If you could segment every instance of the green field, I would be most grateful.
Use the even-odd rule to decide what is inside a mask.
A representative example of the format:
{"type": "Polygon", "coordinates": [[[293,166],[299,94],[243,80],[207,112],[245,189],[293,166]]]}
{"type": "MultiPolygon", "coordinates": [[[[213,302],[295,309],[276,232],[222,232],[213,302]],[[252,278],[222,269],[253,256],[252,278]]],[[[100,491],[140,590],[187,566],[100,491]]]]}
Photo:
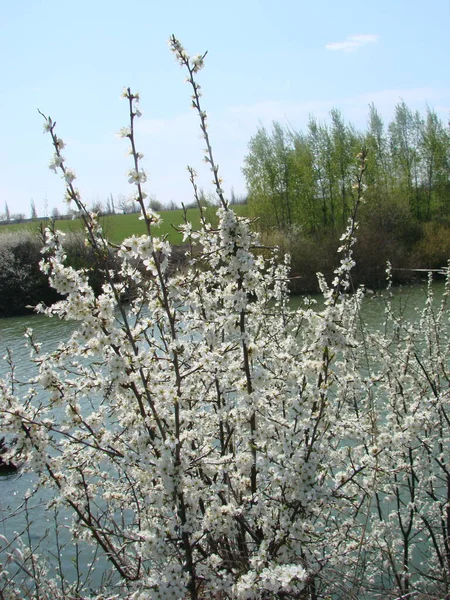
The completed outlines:
{"type": "MultiPolygon", "coordinates": [[[[116,215],[99,217],[106,237],[113,243],[119,243],[124,239],[132,235],[141,235],[145,233],[145,225],[143,220],[139,220],[139,214],[116,215]]],[[[155,235],[167,235],[170,242],[174,245],[182,244],[182,235],[176,231],[176,227],[183,223],[183,210],[179,210],[161,211],[162,223],[155,231],[155,235]]],[[[34,221],[0,226],[0,233],[26,229],[33,231],[37,231],[41,222],[46,221],[34,221]]],[[[56,228],[65,231],[80,231],[82,227],[81,219],[62,219],[56,221],[56,228]]],[[[198,229],[200,225],[199,210],[193,208],[187,210],[187,217],[194,229],[198,229]]],[[[247,216],[247,205],[236,205],[232,208],[238,215],[247,216]]],[[[216,219],[214,207],[208,207],[206,211],[207,219],[213,224],[216,219]]]]}

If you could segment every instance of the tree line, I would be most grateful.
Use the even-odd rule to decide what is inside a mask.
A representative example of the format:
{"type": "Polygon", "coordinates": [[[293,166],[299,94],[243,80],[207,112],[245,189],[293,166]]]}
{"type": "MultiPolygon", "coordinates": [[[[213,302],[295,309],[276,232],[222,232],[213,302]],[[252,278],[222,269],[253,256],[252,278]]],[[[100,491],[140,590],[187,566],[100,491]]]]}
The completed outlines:
{"type": "Polygon", "coordinates": [[[366,131],[359,131],[350,123],[346,121],[338,109],[331,109],[329,123],[320,122],[312,115],[305,131],[296,131],[275,121],[270,132],[262,126],[251,139],[243,170],[247,183],[251,212],[256,216],[264,216],[261,227],[285,230],[300,225],[306,233],[314,233],[320,230],[345,227],[354,199],[355,157],[362,148],[366,148],[368,157],[366,176],[367,187],[366,198],[372,205],[371,210],[382,212],[394,205],[403,207],[415,221],[448,220],[450,213],[449,193],[450,157],[450,135],[448,127],[444,125],[434,110],[428,107],[424,115],[412,110],[403,101],[396,105],[394,118],[386,127],[374,104],[370,105],[366,131]]]}

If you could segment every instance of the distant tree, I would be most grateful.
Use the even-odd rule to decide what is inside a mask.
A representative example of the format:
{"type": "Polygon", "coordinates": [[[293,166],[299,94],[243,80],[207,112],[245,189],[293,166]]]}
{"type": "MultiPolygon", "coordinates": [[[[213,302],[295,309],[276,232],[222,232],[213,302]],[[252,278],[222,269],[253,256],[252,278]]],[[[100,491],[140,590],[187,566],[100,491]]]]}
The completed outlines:
{"type": "Polygon", "coordinates": [[[92,203],[92,211],[97,214],[100,215],[104,214],[105,210],[104,209],[103,203],[99,200],[97,200],[92,203]]]}
{"type": "Polygon", "coordinates": [[[75,219],[80,217],[80,211],[75,208],[69,208],[67,213],[65,214],[67,215],[61,215],[58,210],[58,215],[55,220],[59,218],[66,218],[75,219]]]}
{"type": "Polygon", "coordinates": [[[161,201],[157,200],[156,197],[154,197],[150,199],[149,203],[149,207],[153,210],[158,212],[164,210],[164,206],[161,201]]]}
{"type": "Polygon", "coordinates": [[[320,228],[322,215],[321,205],[317,191],[317,185],[314,167],[314,156],[305,134],[291,131],[290,134],[293,146],[292,167],[295,174],[292,181],[292,193],[295,199],[296,206],[295,215],[295,223],[300,225],[308,231],[315,232],[320,228]]]}
{"type": "Polygon", "coordinates": [[[450,153],[450,136],[448,131],[443,125],[435,112],[428,108],[427,113],[422,125],[422,132],[420,145],[422,194],[425,216],[428,221],[434,214],[448,214],[449,210],[448,204],[449,188],[450,153]]]}
{"type": "Polygon", "coordinates": [[[213,207],[215,204],[215,199],[214,194],[209,193],[207,194],[203,188],[199,186],[197,193],[197,198],[186,205],[182,204],[187,208],[198,208],[199,203],[201,207],[206,208],[213,207]]]}
{"type": "Polygon", "coordinates": [[[167,210],[177,210],[179,208],[176,203],[172,200],[170,200],[167,206],[167,210]]]}
{"type": "Polygon", "coordinates": [[[293,192],[293,185],[295,177],[292,160],[293,156],[291,141],[289,135],[283,127],[278,123],[274,123],[272,131],[272,150],[275,161],[275,177],[276,195],[274,199],[277,204],[279,219],[283,228],[288,228],[292,226],[295,220],[295,200],[293,192]]]}
{"type": "Polygon", "coordinates": [[[326,123],[318,123],[315,118],[311,117],[308,126],[309,132],[308,136],[311,146],[314,158],[314,168],[318,182],[318,188],[322,206],[323,225],[328,226],[335,227],[338,221],[338,200],[339,196],[338,177],[336,168],[335,151],[335,146],[332,135],[326,123]]]}
{"type": "Polygon", "coordinates": [[[30,206],[30,215],[32,220],[36,220],[37,218],[37,213],[35,203],[33,199],[31,199],[30,206]]]}
{"type": "Polygon", "coordinates": [[[10,214],[9,221],[14,222],[19,222],[19,223],[25,220],[26,218],[26,217],[25,213],[13,213],[15,214],[10,214]]]}
{"type": "Polygon", "coordinates": [[[52,210],[51,216],[53,220],[57,220],[61,218],[61,215],[59,209],[56,207],[55,206],[52,210]]]}
{"type": "Polygon", "coordinates": [[[354,158],[361,148],[362,143],[352,126],[345,123],[340,111],[336,109],[332,109],[330,113],[331,121],[332,156],[337,186],[337,196],[340,197],[340,215],[342,226],[347,222],[350,208],[353,204],[352,193],[352,184],[354,180],[354,158]]]}
{"type": "Polygon", "coordinates": [[[247,196],[245,195],[236,195],[234,188],[234,187],[231,188],[230,197],[230,205],[237,205],[246,204],[247,202],[247,196]]]}
{"type": "Polygon", "coordinates": [[[117,205],[123,214],[129,214],[136,213],[140,211],[140,207],[138,203],[132,198],[128,198],[122,195],[120,195],[118,199],[117,205]]]}
{"type": "Polygon", "coordinates": [[[386,193],[389,186],[389,178],[391,170],[389,151],[389,146],[383,121],[373,103],[369,107],[369,111],[368,128],[364,142],[368,151],[367,158],[368,164],[366,177],[367,185],[372,188],[376,188],[377,192],[386,193]]]}
{"type": "Polygon", "coordinates": [[[333,213],[332,195],[330,196],[330,186],[326,175],[327,171],[326,167],[328,163],[325,156],[323,140],[325,131],[323,126],[321,126],[313,116],[309,116],[308,129],[306,140],[311,156],[311,164],[312,176],[315,186],[317,200],[320,205],[321,217],[320,221],[322,226],[327,226],[332,223],[333,213]]]}
{"type": "Polygon", "coordinates": [[[246,179],[249,196],[249,204],[252,214],[256,216],[264,215],[264,226],[268,228],[272,227],[283,228],[284,224],[282,220],[278,203],[277,166],[273,150],[271,137],[264,127],[260,127],[257,132],[251,139],[249,143],[248,153],[245,157],[244,162],[243,172],[246,179]]]}
{"type": "Polygon", "coordinates": [[[11,216],[9,208],[7,203],[5,201],[5,218],[4,220],[8,223],[10,222],[11,218],[11,216]]]}
{"type": "Polygon", "coordinates": [[[209,193],[207,194],[203,188],[199,188],[199,197],[200,205],[205,208],[214,205],[215,201],[214,195],[213,195],[209,193]]]}
{"type": "Polygon", "coordinates": [[[128,205],[128,213],[130,213],[131,214],[140,212],[140,206],[138,202],[134,200],[129,200],[128,205]]]}
{"type": "Polygon", "coordinates": [[[107,198],[106,205],[106,214],[115,214],[115,212],[114,199],[112,194],[109,194],[111,195],[107,198]]]}
{"type": "Polygon", "coordinates": [[[423,122],[418,112],[413,113],[403,101],[396,106],[394,119],[389,126],[390,142],[394,171],[396,175],[397,184],[401,194],[405,195],[413,215],[419,220],[425,217],[420,200],[420,165],[421,159],[420,148],[421,132],[423,128],[423,122]]]}

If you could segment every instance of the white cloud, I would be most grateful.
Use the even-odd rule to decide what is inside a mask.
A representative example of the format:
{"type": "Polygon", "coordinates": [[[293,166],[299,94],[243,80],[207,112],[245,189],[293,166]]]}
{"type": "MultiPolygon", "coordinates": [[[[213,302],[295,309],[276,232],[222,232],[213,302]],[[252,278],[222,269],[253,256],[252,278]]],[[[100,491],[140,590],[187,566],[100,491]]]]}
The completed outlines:
{"type": "Polygon", "coordinates": [[[340,42],[335,42],[326,44],[325,49],[332,51],[340,51],[351,52],[355,50],[360,47],[368,44],[377,42],[379,36],[375,34],[359,34],[355,35],[349,36],[344,41],[340,42]]]}

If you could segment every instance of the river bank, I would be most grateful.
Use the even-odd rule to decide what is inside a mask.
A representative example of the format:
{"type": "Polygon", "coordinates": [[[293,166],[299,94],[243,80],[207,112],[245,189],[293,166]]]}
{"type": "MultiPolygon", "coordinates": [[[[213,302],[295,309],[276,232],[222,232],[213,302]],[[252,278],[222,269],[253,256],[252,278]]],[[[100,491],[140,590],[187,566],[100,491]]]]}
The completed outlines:
{"type": "MultiPolygon", "coordinates": [[[[450,255],[450,233],[444,226],[425,227],[411,239],[396,239],[386,231],[368,228],[363,225],[354,248],[355,264],[351,273],[353,288],[363,285],[374,290],[384,289],[386,279],[386,261],[391,262],[393,284],[398,285],[419,281],[426,277],[427,269],[441,269],[445,266],[450,255]]],[[[48,306],[62,298],[49,285],[47,277],[41,273],[39,266],[42,244],[38,234],[26,230],[1,233],[0,238],[0,318],[31,314],[34,306],[42,302],[48,306]]],[[[288,252],[291,256],[291,270],[290,289],[293,294],[309,294],[320,292],[316,273],[321,272],[328,282],[332,280],[340,259],[336,250],[340,244],[338,231],[323,232],[314,236],[306,236],[295,230],[287,232],[270,231],[262,235],[263,246],[278,247],[282,255],[288,252]]],[[[72,232],[67,234],[65,248],[67,256],[67,264],[75,268],[85,269],[95,293],[99,293],[104,282],[103,269],[99,268],[93,250],[85,244],[81,233],[72,232]]],[[[185,267],[188,262],[188,245],[173,245],[169,267],[174,271],[185,267]]],[[[107,260],[108,269],[118,270],[120,264],[116,251],[112,248],[107,260]]]]}

